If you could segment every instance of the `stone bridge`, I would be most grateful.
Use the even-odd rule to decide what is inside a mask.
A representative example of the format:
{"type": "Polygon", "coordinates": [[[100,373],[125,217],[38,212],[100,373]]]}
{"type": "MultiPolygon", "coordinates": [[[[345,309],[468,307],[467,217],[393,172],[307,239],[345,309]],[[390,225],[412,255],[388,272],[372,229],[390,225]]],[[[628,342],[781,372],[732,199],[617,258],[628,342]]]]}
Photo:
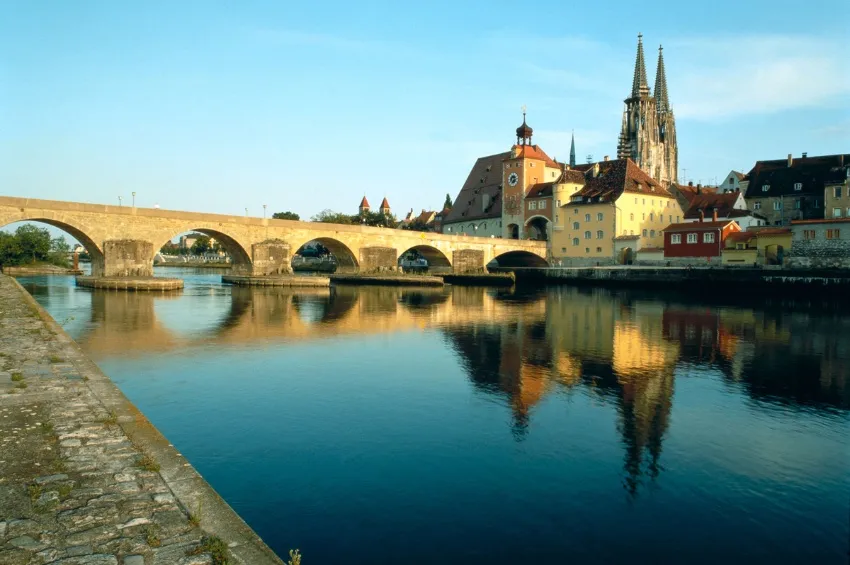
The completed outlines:
{"type": "Polygon", "coordinates": [[[386,228],[282,220],[200,213],[0,196],[0,227],[14,222],[31,221],[46,223],[63,230],[78,240],[91,255],[93,276],[153,276],[153,257],[162,246],[180,234],[193,231],[215,238],[230,255],[234,274],[261,276],[291,272],[291,256],[309,241],[319,241],[336,256],[339,272],[373,271],[397,267],[399,256],[412,249],[421,253],[436,271],[471,272],[483,270],[494,259],[503,267],[546,266],[546,242],[484,238],[419,232],[386,228]]]}

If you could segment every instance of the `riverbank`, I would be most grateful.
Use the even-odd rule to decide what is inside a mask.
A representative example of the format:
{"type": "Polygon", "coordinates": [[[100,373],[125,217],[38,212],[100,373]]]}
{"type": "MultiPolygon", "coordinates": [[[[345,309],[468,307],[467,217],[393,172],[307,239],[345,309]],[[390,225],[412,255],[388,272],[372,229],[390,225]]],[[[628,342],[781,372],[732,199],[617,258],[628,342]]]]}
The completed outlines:
{"type": "Polygon", "coordinates": [[[215,563],[217,557],[229,552],[232,564],[279,564],[283,563],[88,357],[62,329],[13,278],[0,275],[0,564],[9,565],[56,562],[71,565],[142,565],[184,563],[215,563]]]}
{"type": "Polygon", "coordinates": [[[661,289],[690,290],[709,293],[725,292],[786,295],[792,297],[801,292],[815,292],[824,296],[850,298],[850,270],[815,269],[797,270],[786,269],[649,267],[632,266],[628,267],[550,268],[513,268],[518,282],[529,284],[563,284],[660,290],[661,289]]]}
{"type": "Polygon", "coordinates": [[[153,267],[176,268],[185,268],[208,269],[217,269],[230,270],[232,266],[230,263],[220,263],[198,262],[177,262],[173,263],[167,262],[156,262],[153,267]]]}
{"type": "Polygon", "coordinates": [[[16,266],[3,266],[2,273],[7,275],[14,276],[45,275],[81,275],[85,272],[80,269],[76,269],[62,267],[44,263],[46,264],[40,264],[16,266]]]}
{"type": "Polygon", "coordinates": [[[509,272],[507,273],[468,273],[452,274],[440,275],[445,283],[460,286],[484,286],[509,287],[515,285],[515,277],[514,273],[509,272]]]}
{"type": "Polygon", "coordinates": [[[404,286],[443,286],[445,282],[440,278],[435,276],[419,275],[406,275],[402,274],[392,275],[364,274],[334,274],[329,277],[331,282],[335,284],[356,285],[404,286]]]}

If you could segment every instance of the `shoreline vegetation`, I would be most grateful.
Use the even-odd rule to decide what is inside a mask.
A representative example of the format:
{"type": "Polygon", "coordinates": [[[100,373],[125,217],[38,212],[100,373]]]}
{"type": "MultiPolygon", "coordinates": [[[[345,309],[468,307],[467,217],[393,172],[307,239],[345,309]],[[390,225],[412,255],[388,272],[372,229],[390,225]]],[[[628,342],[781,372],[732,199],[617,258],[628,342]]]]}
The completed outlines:
{"type": "Polygon", "coordinates": [[[3,272],[10,274],[17,270],[24,274],[74,274],[78,271],[71,270],[70,258],[71,248],[63,236],[51,238],[48,230],[29,224],[18,226],[14,233],[0,232],[0,267],[3,272]]]}

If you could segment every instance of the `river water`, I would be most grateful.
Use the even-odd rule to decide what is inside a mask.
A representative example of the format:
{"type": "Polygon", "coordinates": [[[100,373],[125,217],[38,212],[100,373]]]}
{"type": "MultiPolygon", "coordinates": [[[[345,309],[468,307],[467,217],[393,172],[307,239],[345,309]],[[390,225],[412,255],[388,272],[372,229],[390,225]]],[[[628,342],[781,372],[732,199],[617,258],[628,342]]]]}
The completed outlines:
{"type": "Polygon", "coordinates": [[[228,287],[210,271],[166,271],[186,279],[186,290],[175,295],[94,291],[76,288],[71,277],[21,277],[21,282],[264,540],[281,555],[300,547],[306,564],[675,563],[846,563],[848,556],[850,484],[850,314],[831,304],[705,304],[692,298],[565,287],[529,290],[340,288],[305,291],[228,287]]]}

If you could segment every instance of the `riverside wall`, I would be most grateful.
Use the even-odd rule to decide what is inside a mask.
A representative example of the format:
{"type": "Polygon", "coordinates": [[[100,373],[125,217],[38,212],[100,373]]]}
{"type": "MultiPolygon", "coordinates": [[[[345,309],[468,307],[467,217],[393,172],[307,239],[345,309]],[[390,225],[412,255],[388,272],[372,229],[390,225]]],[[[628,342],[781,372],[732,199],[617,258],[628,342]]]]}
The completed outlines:
{"type": "Polygon", "coordinates": [[[798,297],[804,294],[810,298],[825,297],[840,298],[850,300],[850,269],[822,269],[718,268],[705,267],[701,268],[627,266],[609,267],[525,269],[520,268],[514,269],[518,283],[531,284],[565,284],[649,289],[660,290],[665,289],[702,292],[738,294],[773,294],[798,297]]]}
{"type": "Polygon", "coordinates": [[[0,275],[0,562],[4,565],[199,565],[223,562],[256,565],[283,563],[179,453],[47,313],[12,277],[0,275]]]}

